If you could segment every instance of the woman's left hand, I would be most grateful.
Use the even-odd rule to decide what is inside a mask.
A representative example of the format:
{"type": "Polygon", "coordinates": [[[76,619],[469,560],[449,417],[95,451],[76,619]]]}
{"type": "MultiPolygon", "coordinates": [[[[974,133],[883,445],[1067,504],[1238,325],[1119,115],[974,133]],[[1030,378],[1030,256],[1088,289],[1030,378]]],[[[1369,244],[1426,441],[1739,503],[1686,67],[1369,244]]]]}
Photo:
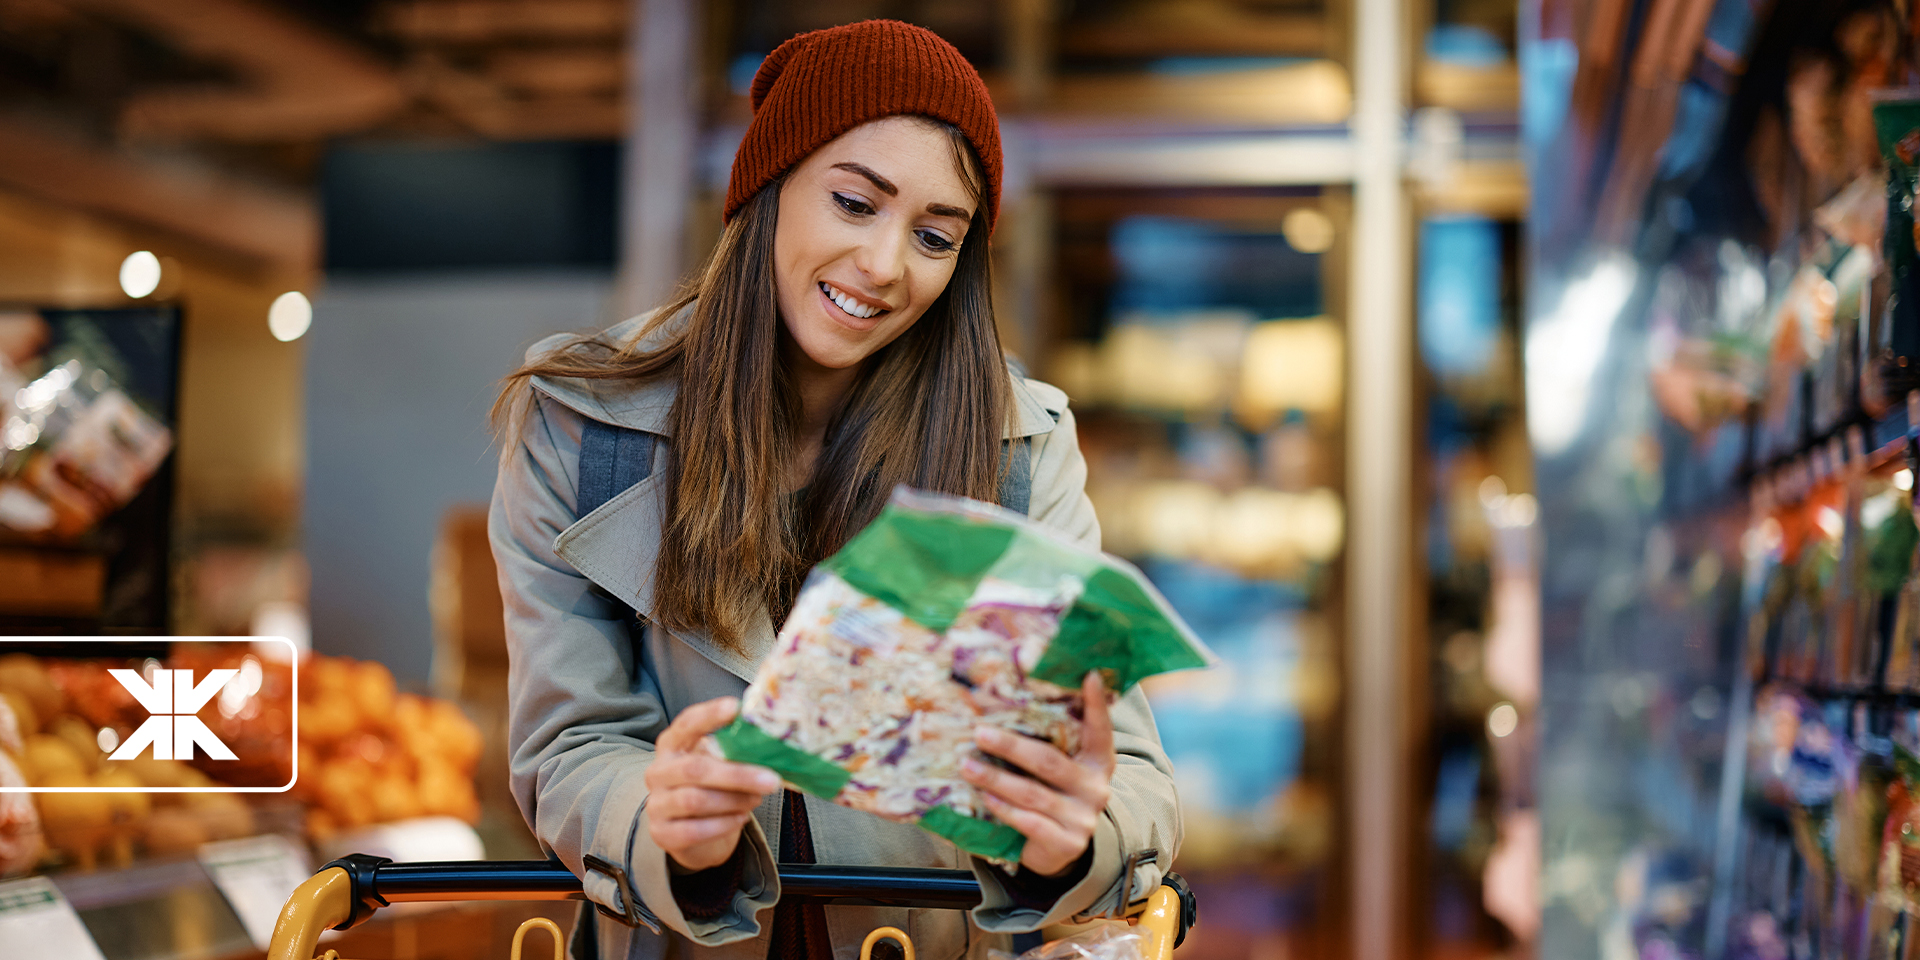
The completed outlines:
{"type": "Polygon", "coordinates": [[[1090,672],[1083,681],[1084,717],[1080,751],[1071,757],[1049,742],[990,727],[976,728],[974,741],[983,752],[1003,759],[1031,775],[1026,777],[970,757],[962,763],[962,777],[979,789],[991,813],[1027,837],[1019,862],[1032,872],[1047,877],[1059,876],[1078,861],[1088,848],[1110,796],[1110,782],[1116,765],[1114,741],[1106,690],[1099,672],[1090,672]]]}

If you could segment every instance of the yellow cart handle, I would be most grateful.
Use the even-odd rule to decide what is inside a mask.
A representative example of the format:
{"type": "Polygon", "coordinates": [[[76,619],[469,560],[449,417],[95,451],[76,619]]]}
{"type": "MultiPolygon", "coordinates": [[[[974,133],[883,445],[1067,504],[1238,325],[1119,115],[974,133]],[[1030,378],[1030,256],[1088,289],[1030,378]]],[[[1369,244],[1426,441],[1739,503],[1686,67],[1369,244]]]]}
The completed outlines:
{"type": "Polygon", "coordinates": [[[870,960],[873,947],[882,939],[893,939],[900,945],[905,960],[915,960],[915,949],[910,937],[903,931],[891,926],[884,926],[872,930],[863,941],[860,952],[860,960],[870,960]]]}
{"type": "Polygon", "coordinates": [[[302,883],[285,904],[276,922],[266,960],[313,960],[320,933],[346,921],[352,913],[352,880],[344,869],[335,867],[320,871],[302,883]]]}
{"type": "Polygon", "coordinates": [[[1138,913],[1128,918],[1148,934],[1145,960],[1171,960],[1178,935],[1183,903],[1173,886],[1161,885],[1148,899],[1138,913]]]}
{"type": "Polygon", "coordinates": [[[522,960],[522,949],[525,936],[530,929],[543,929],[551,936],[554,960],[564,960],[565,939],[557,924],[551,919],[544,917],[535,917],[522,922],[516,930],[511,946],[510,960],[522,960]]]}

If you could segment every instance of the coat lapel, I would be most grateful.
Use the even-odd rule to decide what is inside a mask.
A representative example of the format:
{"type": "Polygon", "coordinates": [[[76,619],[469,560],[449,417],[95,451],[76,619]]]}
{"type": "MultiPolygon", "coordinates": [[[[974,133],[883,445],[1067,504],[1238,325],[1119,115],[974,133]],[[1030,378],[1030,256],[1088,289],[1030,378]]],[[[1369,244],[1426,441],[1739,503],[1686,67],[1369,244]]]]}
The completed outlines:
{"type": "MultiPolygon", "coordinates": [[[[654,585],[664,514],[664,474],[656,454],[656,472],[643,481],[627,489],[564,530],[555,541],[556,553],[588,578],[626,604],[654,627],[654,585]]],[[[759,664],[774,643],[774,630],[764,610],[758,613],[737,648],[717,643],[705,630],[671,632],[713,662],[744,680],[752,681],[759,664]]]]}

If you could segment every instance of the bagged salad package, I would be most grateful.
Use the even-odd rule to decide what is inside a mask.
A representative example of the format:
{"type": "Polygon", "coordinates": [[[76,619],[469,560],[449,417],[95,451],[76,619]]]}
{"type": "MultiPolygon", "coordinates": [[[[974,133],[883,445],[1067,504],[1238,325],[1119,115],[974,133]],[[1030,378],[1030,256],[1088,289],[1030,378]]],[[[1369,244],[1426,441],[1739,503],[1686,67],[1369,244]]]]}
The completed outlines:
{"type": "Polygon", "coordinates": [[[1080,748],[1083,677],[1098,669],[1113,694],[1125,693],[1146,676],[1213,664],[1214,657],[1137,569],[1119,559],[1077,545],[1025,517],[978,501],[899,488],[875,520],[809,575],[777,640],[742,699],[741,714],[715,737],[727,759],[769,766],[797,789],[893,820],[916,823],[970,852],[1004,864],[1018,861],[1025,837],[993,817],[960,772],[961,761],[976,754],[972,737],[976,725],[995,726],[1047,740],[1071,755],[1080,748]]]}

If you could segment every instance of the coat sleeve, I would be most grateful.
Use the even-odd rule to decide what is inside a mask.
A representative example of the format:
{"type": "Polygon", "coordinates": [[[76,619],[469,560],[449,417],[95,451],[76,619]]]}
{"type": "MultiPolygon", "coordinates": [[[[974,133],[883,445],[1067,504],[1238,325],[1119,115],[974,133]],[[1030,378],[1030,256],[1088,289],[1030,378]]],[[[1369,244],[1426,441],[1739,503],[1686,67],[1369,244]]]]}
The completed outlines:
{"type": "Polygon", "coordinates": [[[646,770],[654,755],[654,740],[669,723],[656,683],[635,653],[628,609],[554,553],[555,538],[575,521],[580,417],[543,396],[531,407],[524,430],[503,460],[490,507],[489,532],[503,598],[508,657],[510,784],[520,810],[539,842],[582,879],[587,897],[619,917],[635,917],[651,928],[668,927],[702,945],[714,946],[758,935],[757,913],[778,897],[777,868],[760,825],[750,820],[742,842],[748,846],[747,866],[728,910],[709,920],[691,920],[682,914],[672,895],[665,853],[652,842],[646,819],[646,770]]]}
{"type": "MultiPolygon", "coordinates": [[[[1110,801],[1094,833],[1092,862],[1085,877],[1044,911],[1021,905],[1006,891],[999,873],[977,857],[971,863],[983,887],[983,901],[973,912],[982,929],[1006,932],[1024,931],[1065,922],[1078,915],[1114,913],[1121,907],[1123,865],[1132,853],[1154,850],[1156,861],[1136,867],[1127,898],[1138,901],[1156,889],[1178,850],[1183,828],[1170,764],[1162,748],[1145,695],[1138,686],[1117,700],[1112,712],[1117,759],[1110,801]]],[[[1074,420],[1063,393],[1047,385],[1028,380],[1030,390],[1059,417],[1055,429],[1034,439],[1031,516],[1095,550],[1100,546],[1099,524],[1085,489],[1087,468],[1078,446],[1074,420]]]]}

